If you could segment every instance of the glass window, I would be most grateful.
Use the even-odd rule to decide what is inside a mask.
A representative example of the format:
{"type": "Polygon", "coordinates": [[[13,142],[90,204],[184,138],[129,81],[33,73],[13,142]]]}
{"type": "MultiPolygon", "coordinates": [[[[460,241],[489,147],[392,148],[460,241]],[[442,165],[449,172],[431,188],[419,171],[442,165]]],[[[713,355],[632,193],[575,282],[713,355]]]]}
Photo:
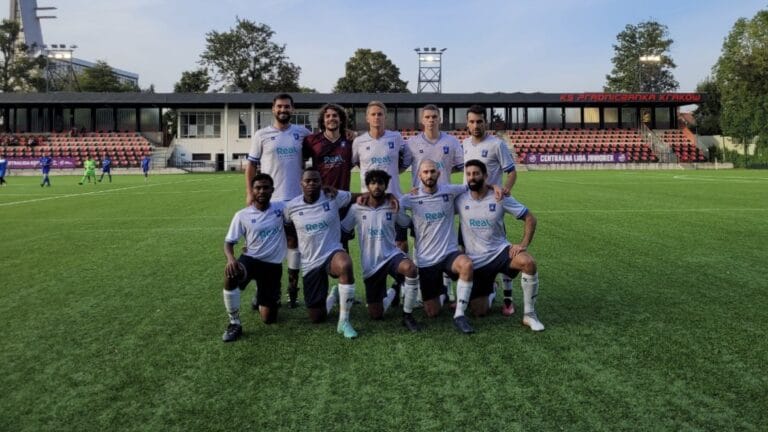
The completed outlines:
{"type": "Polygon", "coordinates": [[[669,129],[671,126],[670,107],[656,107],[655,110],[655,123],[656,121],[655,128],[658,129],[669,129]]]}
{"type": "Polygon", "coordinates": [[[142,131],[147,132],[156,132],[160,131],[161,126],[160,111],[155,108],[140,108],[140,127],[142,131]]]}
{"type": "Polygon", "coordinates": [[[28,132],[27,123],[27,108],[16,108],[16,132],[28,132]]]}
{"type": "Polygon", "coordinates": [[[546,128],[551,129],[562,129],[563,116],[562,107],[546,107],[546,128]]]}
{"type": "Polygon", "coordinates": [[[415,130],[419,129],[419,124],[415,120],[416,110],[412,108],[397,108],[397,125],[398,129],[403,130],[415,130]]]}
{"type": "Polygon", "coordinates": [[[115,126],[113,108],[97,108],[95,111],[96,122],[95,126],[95,130],[98,131],[110,132],[113,131],[115,126]]]}
{"type": "Polygon", "coordinates": [[[467,125],[467,114],[468,108],[454,108],[454,114],[453,123],[455,123],[455,130],[462,130],[466,129],[467,125]]]}
{"type": "Polygon", "coordinates": [[[136,129],[136,113],[135,109],[131,109],[119,108],[117,111],[118,119],[118,123],[117,127],[119,131],[134,132],[136,129]]]}
{"type": "Polygon", "coordinates": [[[637,108],[631,107],[625,107],[621,109],[622,120],[621,118],[621,127],[626,129],[627,128],[638,128],[637,117],[637,108]]]}
{"type": "Polygon", "coordinates": [[[510,117],[508,122],[509,126],[513,129],[523,129],[525,121],[524,116],[524,108],[520,107],[511,107],[510,110],[510,117]]]}
{"type": "Polygon", "coordinates": [[[210,161],[211,159],[211,154],[209,153],[193,153],[192,156],[192,160],[195,161],[210,161]]]}
{"type": "Polygon", "coordinates": [[[221,112],[183,112],[180,114],[181,134],[181,138],[219,138],[221,135],[221,127],[220,123],[221,117],[221,112]]]}
{"type": "Polygon", "coordinates": [[[618,108],[604,108],[603,112],[604,116],[604,128],[614,128],[618,127],[618,108]]]}
{"type": "MultiPolygon", "coordinates": [[[[584,124],[585,128],[595,129],[599,128],[600,120],[600,112],[599,108],[595,107],[584,107],[584,124]]],[[[565,120],[568,121],[568,119],[565,120]]]]}
{"type": "Polygon", "coordinates": [[[238,118],[238,138],[251,138],[251,120],[250,111],[240,111],[238,118]]]}
{"type": "Polygon", "coordinates": [[[290,122],[297,125],[306,127],[307,129],[312,130],[312,116],[310,112],[294,112],[291,118],[290,122]]]}
{"type": "Polygon", "coordinates": [[[528,107],[527,110],[527,121],[528,119],[527,125],[529,129],[534,128],[539,129],[543,127],[543,108],[539,107],[528,107]]]}
{"type": "Polygon", "coordinates": [[[86,108],[76,108],[74,115],[74,126],[79,130],[84,129],[88,131],[94,130],[91,126],[91,110],[86,108]]]}

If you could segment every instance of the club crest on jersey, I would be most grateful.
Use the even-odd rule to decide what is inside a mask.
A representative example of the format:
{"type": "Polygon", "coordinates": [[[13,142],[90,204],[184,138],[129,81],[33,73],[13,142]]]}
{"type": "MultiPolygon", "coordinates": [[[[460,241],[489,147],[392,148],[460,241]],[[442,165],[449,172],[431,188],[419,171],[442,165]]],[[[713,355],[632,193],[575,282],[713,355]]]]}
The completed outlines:
{"type": "Polygon", "coordinates": [[[395,142],[391,141],[389,143],[388,141],[388,146],[390,149],[394,149],[394,143],[395,142]]]}
{"type": "Polygon", "coordinates": [[[486,149],[482,150],[481,155],[483,157],[487,157],[488,155],[488,150],[484,150],[486,149]]]}
{"type": "Polygon", "coordinates": [[[424,150],[423,149],[419,149],[419,153],[422,154],[424,153],[424,150]]]}
{"type": "Polygon", "coordinates": [[[303,211],[299,211],[299,216],[303,216],[304,214],[304,212],[303,211]]]}
{"type": "Polygon", "coordinates": [[[448,202],[449,200],[449,199],[448,195],[442,195],[442,198],[444,202],[448,202]]]}
{"type": "Polygon", "coordinates": [[[362,215],[362,220],[367,220],[367,215],[362,215]]]}
{"type": "Polygon", "coordinates": [[[330,203],[326,202],[324,204],[323,202],[323,207],[324,211],[330,211],[330,203]]]}
{"type": "Polygon", "coordinates": [[[447,146],[443,146],[443,152],[444,154],[448,154],[449,152],[449,147],[447,146]]]}
{"type": "Polygon", "coordinates": [[[283,216],[283,211],[281,209],[277,209],[273,211],[276,217],[278,217],[278,218],[283,216]]]}
{"type": "Polygon", "coordinates": [[[391,221],[392,219],[392,213],[390,212],[386,212],[386,219],[387,221],[391,221]]]}
{"type": "Polygon", "coordinates": [[[489,211],[494,212],[496,211],[496,204],[494,203],[490,203],[489,206],[489,211]]]}
{"type": "Polygon", "coordinates": [[[366,146],[366,151],[370,151],[370,146],[366,146]]]}
{"type": "Polygon", "coordinates": [[[251,219],[251,224],[255,224],[257,223],[257,219],[251,219]]]}
{"type": "Polygon", "coordinates": [[[299,134],[295,132],[294,131],[293,136],[294,140],[299,140],[299,134]]]}
{"type": "Polygon", "coordinates": [[[466,205],[464,207],[465,210],[469,210],[470,208],[470,206],[466,205]]]}

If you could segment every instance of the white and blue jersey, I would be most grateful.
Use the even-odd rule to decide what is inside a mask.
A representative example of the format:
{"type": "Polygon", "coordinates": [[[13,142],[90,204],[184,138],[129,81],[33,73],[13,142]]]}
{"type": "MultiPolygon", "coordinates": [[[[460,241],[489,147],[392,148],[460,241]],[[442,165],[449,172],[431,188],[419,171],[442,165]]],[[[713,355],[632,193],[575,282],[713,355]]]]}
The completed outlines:
{"type": "Polygon", "coordinates": [[[455,203],[456,211],[460,218],[460,223],[465,252],[472,260],[476,269],[489,263],[511,243],[507,242],[504,221],[504,214],[508,213],[519,219],[524,218],[529,211],[526,207],[511,197],[504,197],[502,201],[497,201],[493,190],[489,189],[486,195],[479,199],[473,199],[470,192],[466,192],[458,196],[455,203]]]}
{"type": "Polygon", "coordinates": [[[225,241],[233,245],[237,243],[239,239],[244,237],[246,250],[243,254],[261,261],[277,264],[282,262],[286,254],[287,246],[284,225],[285,202],[270,202],[269,207],[262,212],[253,205],[238,211],[232,219],[225,241]]]}
{"type": "Polygon", "coordinates": [[[412,166],[412,187],[418,187],[422,184],[418,176],[418,168],[422,160],[429,159],[435,162],[440,173],[438,180],[438,184],[449,184],[452,170],[459,170],[463,168],[464,159],[461,145],[457,139],[451,135],[446,133],[440,132],[439,138],[434,142],[430,141],[423,132],[407,140],[407,145],[413,157],[412,166]]]}
{"type": "Polygon", "coordinates": [[[419,267],[425,267],[436,264],[447,255],[458,250],[457,232],[454,228],[454,216],[455,212],[454,201],[457,196],[468,189],[465,185],[455,185],[439,185],[435,193],[431,194],[424,192],[422,187],[414,194],[404,195],[400,200],[401,208],[410,210],[414,227],[415,241],[415,258],[419,267]]]}
{"type": "Polygon", "coordinates": [[[251,147],[247,157],[249,161],[260,165],[260,172],[270,175],[274,181],[275,189],[272,197],[276,200],[288,201],[302,194],[300,183],[303,169],[302,145],[304,140],[310,133],[308,129],[302,126],[291,124],[284,131],[271,126],[260,129],[253,135],[251,147]]]}
{"type": "MultiPolygon", "coordinates": [[[[515,170],[515,165],[508,147],[504,140],[492,135],[486,135],[482,141],[474,144],[472,136],[467,138],[462,142],[465,163],[470,160],[479,160],[485,164],[487,168],[488,178],[486,183],[491,186],[495,185],[501,187],[503,186],[503,179],[502,173],[508,173],[515,170]]],[[[466,176],[464,176],[464,183],[466,183],[466,176]]]]}
{"type": "Polygon", "coordinates": [[[395,244],[396,224],[402,228],[407,228],[410,224],[410,220],[402,210],[397,212],[391,203],[387,203],[375,208],[353,204],[343,221],[341,227],[345,232],[351,233],[357,225],[361,259],[361,264],[364,278],[370,277],[386,264],[392,257],[403,253],[395,244]]]}
{"type": "Polygon", "coordinates": [[[329,198],[323,192],[315,203],[309,204],[304,201],[303,195],[298,196],[287,202],[284,216],[286,223],[292,223],[296,229],[301,257],[301,269],[305,275],[310,271],[322,265],[332,253],[338,250],[343,250],[341,243],[341,224],[339,214],[339,209],[348,205],[351,200],[351,193],[339,190],[335,198],[329,198]]]}
{"type": "Polygon", "coordinates": [[[360,167],[361,192],[367,192],[364,179],[367,172],[371,170],[382,170],[388,173],[391,177],[387,191],[399,198],[402,194],[399,181],[400,168],[406,168],[412,164],[412,156],[400,133],[395,131],[386,130],[382,136],[376,139],[367,132],[354,140],[352,147],[352,164],[360,167]]]}

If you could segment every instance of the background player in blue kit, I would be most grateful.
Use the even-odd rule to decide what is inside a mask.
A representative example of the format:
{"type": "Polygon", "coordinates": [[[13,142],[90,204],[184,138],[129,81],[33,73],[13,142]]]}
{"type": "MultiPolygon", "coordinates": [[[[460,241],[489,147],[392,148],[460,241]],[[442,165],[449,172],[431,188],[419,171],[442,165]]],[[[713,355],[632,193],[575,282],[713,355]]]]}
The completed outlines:
{"type": "Polygon", "coordinates": [[[141,161],[141,165],[142,171],[145,179],[145,183],[148,179],[148,174],[150,167],[151,163],[151,159],[149,155],[146,155],[141,161]]]}
{"type": "Polygon", "coordinates": [[[40,186],[42,187],[47,184],[47,186],[51,186],[49,175],[51,168],[53,164],[53,159],[48,155],[43,155],[39,160],[38,164],[41,168],[42,177],[42,181],[40,186]]]}
{"type": "Polygon", "coordinates": [[[102,161],[102,173],[98,181],[101,183],[106,173],[108,177],[110,183],[112,182],[111,169],[112,161],[109,155],[104,155],[102,161]]]}

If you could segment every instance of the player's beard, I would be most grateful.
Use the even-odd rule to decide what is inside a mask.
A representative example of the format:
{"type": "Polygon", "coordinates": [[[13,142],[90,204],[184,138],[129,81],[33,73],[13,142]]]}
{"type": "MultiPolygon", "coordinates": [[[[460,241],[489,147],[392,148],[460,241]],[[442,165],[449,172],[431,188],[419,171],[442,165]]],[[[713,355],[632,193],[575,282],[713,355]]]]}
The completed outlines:
{"type": "Polygon", "coordinates": [[[471,191],[475,192],[479,191],[483,188],[484,184],[484,180],[481,179],[474,182],[468,182],[468,187],[471,191]]]}
{"type": "Polygon", "coordinates": [[[277,114],[275,118],[276,118],[277,122],[283,125],[287,125],[290,121],[291,114],[289,113],[281,112],[277,114]]]}

